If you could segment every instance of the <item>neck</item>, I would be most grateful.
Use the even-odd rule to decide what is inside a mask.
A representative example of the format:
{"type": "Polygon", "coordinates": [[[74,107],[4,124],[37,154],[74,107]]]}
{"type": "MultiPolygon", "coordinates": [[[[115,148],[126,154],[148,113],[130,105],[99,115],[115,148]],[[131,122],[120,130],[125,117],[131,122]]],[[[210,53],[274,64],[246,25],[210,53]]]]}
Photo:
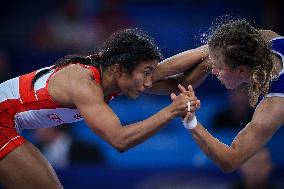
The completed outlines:
{"type": "Polygon", "coordinates": [[[113,73],[110,72],[108,68],[104,69],[106,70],[99,69],[101,70],[101,85],[103,89],[103,91],[105,96],[109,95],[115,92],[119,92],[120,90],[118,86],[115,78],[113,74],[113,73]]]}

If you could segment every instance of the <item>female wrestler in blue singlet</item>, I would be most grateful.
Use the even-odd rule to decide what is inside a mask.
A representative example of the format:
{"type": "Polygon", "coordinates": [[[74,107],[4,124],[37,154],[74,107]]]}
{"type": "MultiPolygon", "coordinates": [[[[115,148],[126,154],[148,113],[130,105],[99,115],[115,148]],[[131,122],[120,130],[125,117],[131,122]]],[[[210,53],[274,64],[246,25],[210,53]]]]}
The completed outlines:
{"type": "MultiPolygon", "coordinates": [[[[235,20],[219,25],[211,34],[208,41],[209,57],[212,62],[212,72],[228,89],[232,89],[243,83],[247,83],[249,88],[250,103],[253,107],[257,105],[253,118],[246,126],[236,137],[230,147],[220,142],[204,129],[201,124],[196,124],[194,128],[189,130],[195,140],[205,153],[225,171],[233,171],[265,145],[274,134],[284,123],[284,38],[273,32],[268,30],[257,30],[244,20],[235,20]]],[[[185,121],[191,120],[190,123],[195,119],[191,114],[185,121]]]]}

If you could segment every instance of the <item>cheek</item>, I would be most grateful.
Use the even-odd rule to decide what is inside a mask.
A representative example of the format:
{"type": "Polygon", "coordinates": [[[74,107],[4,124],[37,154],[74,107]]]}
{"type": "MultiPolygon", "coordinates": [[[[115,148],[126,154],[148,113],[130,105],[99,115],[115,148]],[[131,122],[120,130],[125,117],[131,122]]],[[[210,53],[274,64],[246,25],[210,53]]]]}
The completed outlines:
{"type": "Polygon", "coordinates": [[[233,77],[233,73],[229,72],[231,71],[225,70],[221,70],[223,71],[219,71],[219,77],[224,79],[229,80],[233,77]]]}
{"type": "Polygon", "coordinates": [[[133,76],[132,78],[128,80],[125,84],[126,88],[130,89],[134,89],[142,85],[143,83],[144,82],[140,79],[136,77],[134,78],[133,76]]]}
{"type": "Polygon", "coordinates": [[[141,76],[138,76],[130,78],[129,84],[130,82],[131,84],[132,87],[136,87],[142,85],[143,83],[143,78],[139,77],[141,76]]]}
{"type": "Polygon", "coordinates": [[[232,75],[231,74],[227,72],[224,72],[219,75],[223,76],[221,77],[225,79],[230,79],[232,75]]]}
{"type": "Polygon", "coordinates": [[[133,87],[138,86],[140,85],[141,81],[139,79],[135,79],[133,82],[133,87]]]}
{"type": "Polygon", "coordinates": [[[134,82],[136,86],[138,86],[143,85],[144,81],[143,78],[136,78],[134,82]]]}

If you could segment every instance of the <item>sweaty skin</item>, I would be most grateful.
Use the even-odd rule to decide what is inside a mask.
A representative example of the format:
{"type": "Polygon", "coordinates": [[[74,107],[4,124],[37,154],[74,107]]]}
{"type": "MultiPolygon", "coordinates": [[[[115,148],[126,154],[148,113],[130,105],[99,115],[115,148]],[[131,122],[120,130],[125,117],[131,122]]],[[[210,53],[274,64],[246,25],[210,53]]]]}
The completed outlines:
{"type": "MultiPolygon", "coordinates": [[[[197,143],[204,152],[222,169],[227,172],[233,171],[238,168],[241,164],[247,160],[252,156],[267,143],[277,130],[283,125],[284,121],[284,97],[265,97],[258,105],[254,113],[252,120],[247,124],[245,128],[241,130],[232,143],[231,146],[228,146],[219,141],[210,134],[200,123],[193,129],[189,131],[197,143]]],[[[275,33],[271,31],[267,30],[265,31],[261,31],[261,34],[267,36],[264,38],[268,41],[275,37],[280,36],[275,33]]],[[[273,59],[279,72],[282,67],[280,63],[279,57],[275,56],[273,59]]]]}
{"type": "Polygon", "coordinates": [[[210,61],[208,57],[208,51],[207,46],[203,46],[195,49],[188,50],[168,58],[159,63],[153,74],[153,86],[145,91],[146,93],[163,95],[167,95],[175,92],[179,92],[178,84],[180,84],[186,88],[189,84],[194,88],[198,87],[205,79],[209,75],[210,71],[209,66],[210,68],[210,61]]]}
{"type": "Polygon", "coordinates": [[[104,73],[105,82],[102,82],[102,86],[96,83],[92,78],[92,74],[86,69],[78,67],[80,65],[71,65],[68,69],[68,67],[60,73],[54,75],[54,79],[50,79],[50,95],[59,103],[69,107],[76,107],[79,111],[89,127],[97,134],[119,151],[122,152],[142,142],[151,136],[175,117],[180,116],[186,113],[188,99],[190,98],[185,95],[180,95],[175,99],[171,105],[166,107],[160,111],[158,113],[143,121],[125,126],[122,126],[117,116],[116,115],[105,102],[104,97],[110,91],[117,90],[119,86],[112,84],[115,82],[109,78],[119,78],[118,82],[124,94],[132,98],[136,98],[139,94],[139,92],[151,86],[147,77],[153,77],[150,75],[145,78],[143,69],[153,63],[146,63],[144,64],[140,64],[136,70],[134,70],[132,74],[125,73],[121,73],[119,68],[115,66],[110,68],[110,73],[114,73],[113,77],[108,77],[109,72],[104,73]],[[68,85],[62,82],[68,80],[68,85]],[[136,84],[139,80],[139,85],[136,84]]]}

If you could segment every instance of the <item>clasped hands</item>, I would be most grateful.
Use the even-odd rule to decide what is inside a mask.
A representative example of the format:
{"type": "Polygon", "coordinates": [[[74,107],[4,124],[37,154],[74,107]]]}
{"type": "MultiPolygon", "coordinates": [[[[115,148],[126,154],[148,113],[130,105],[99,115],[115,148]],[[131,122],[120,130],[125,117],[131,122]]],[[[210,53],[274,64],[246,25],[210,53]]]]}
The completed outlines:
{"type": "MultiPolygon", "coordinates": [[[[191,85],[188,86],[187,89],[181,85],[179,83],[178,87],[180,91],[180,94],[178,95],[185,95],[189,97],[188,100],[186,108],[187,106],[187,108],[184,115],[182,117],[184,123],[188,123],[192,121],[195,117],[195,113],[200,107],[200,100],[196,97],[193,89],[191,85]]],[[[172,100],[173,100],[178,96],[173,93],[170,95],[172,100]]]]}

